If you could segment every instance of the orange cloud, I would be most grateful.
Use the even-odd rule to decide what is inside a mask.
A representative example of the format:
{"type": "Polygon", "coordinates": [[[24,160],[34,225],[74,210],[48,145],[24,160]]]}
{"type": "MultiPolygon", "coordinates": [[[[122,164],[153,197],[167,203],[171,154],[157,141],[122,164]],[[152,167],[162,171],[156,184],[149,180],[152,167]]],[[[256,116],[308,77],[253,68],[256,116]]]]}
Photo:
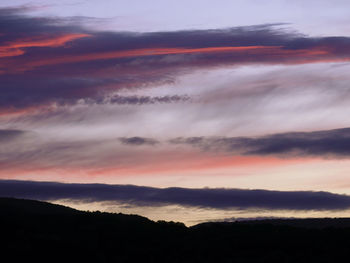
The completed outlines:
{"type": "Polygon", "coordinates": [[[81,38],[90,36],[87,34],[66,34],[66,35],[51,37],[45,37],[41,36],[37,38],[20,39],[13,42],[8,43],[4,45],[0,46],[0,57],[12,57],[21,55],[25,53],[25,48],[34,47],[56,47],[64,45],[68,42],[81,38]]]}
{"type": "Polygon", "coordinates": [[[186,48],[156,48],[140,49],[121,51],[103,52],[87,54],[56,58],[49,59],[45,59],[25,64],[22,68],[23,71],[41,66],[45,66],[58,64],[62,64],[83,62],[97,60],[111,59],[131,57],[136,57],[153,56],[160,55],[183,54],[205,53],[222,52],[238,52],[261,49],[270,49],[275,47],[253,46],[241,46],[239,47],[221,47],[199,48],[192,49],[186,48]]]}
{"type": "Polygon", "coordinates": [[[55,109],[54,106],[50,105],[34,105],[36,106],[32,106],[23,108],[9,108],[0,110],[0,118],[14,117],[18,117],[24,115],[28,115],[35,114],[39,112],[47,112],[51,111],[55,109]]]}
{"type": "MultiPolygon", "coordinates": [[[[19,67],[16,65],[15,69],[10,69],[10,71],[24,71],[33,69],[39,67],[52,65],[84,62],[98,60],[103,60],[123,58],[134,57],[141,57],[165,55],[186,54],[195,54],[226,53],[229,55],[243,55],[242,61],[238,61],[225,59],[224,63],[256,62],[275,63],[304,63],[329,62],[348,60],[350,58],[342,58],[332,57],[332,51],[320,48],[291,50],[285,49],[281,46],[227,46],[225,47],[188,48],[154,48],[138,49],[122,51],[102,52],[78,55],[74,55],[63,57],[57,57],[25,62],[19,67]]],[[[34,41],[32,47],[35,44],[45,46],[53,46],[65,43],[74,39],[89,36],[87,35],[82,34],[78,35],[71,35],[61,39],[57,39],[38,43],[34,41]]],[[[14,56],[17,51],[19,55],[21,51],[20,49],[12,49],[14,56]]],[[[11,54],[8,50],[6,54],[11,54]]]]}

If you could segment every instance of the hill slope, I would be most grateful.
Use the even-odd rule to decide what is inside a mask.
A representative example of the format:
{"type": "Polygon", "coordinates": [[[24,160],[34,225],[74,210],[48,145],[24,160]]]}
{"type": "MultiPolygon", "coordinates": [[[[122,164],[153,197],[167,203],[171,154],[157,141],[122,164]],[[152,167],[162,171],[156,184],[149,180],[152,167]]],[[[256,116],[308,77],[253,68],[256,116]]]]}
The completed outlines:
{"type": "Polygon", "coordinates": [[[61,206],[37,201],[6,198],[0,198],[0,219],[2,246],[2,256],[11,258],[10,262],[24,262],[32,259],[38,262],[167,262],[333,262],[340,261],[343,256],[348,256],[350,230],[349,225],[350,219],[275,220],[255,221],[235,223],[207,223],[188,228],[178,223],[154,222],[140,216],[94,212],[84,212],[61,206]]]}

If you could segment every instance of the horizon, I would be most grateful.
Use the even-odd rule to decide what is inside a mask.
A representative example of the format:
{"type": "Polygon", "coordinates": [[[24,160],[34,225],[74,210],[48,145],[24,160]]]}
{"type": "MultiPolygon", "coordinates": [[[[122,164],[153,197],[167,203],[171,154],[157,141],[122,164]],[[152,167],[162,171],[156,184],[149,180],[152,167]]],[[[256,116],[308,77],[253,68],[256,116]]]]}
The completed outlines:
{"type": "MultiPolygon", "coordinates": [[[[49,201],[45,201],[36,199],[19,198],[9,197],[0,197],[1,201],[5,200],[5,202],[14,200],[16,201],[23,202],[21,201],[28,202],[26,201],[32,202],[32,201],[55,206],[65,208],[71,209],[78,212],[97,213],[105,213],[114,215],[133,216],[138,216],[144,218],[151,221],[155,223],[175,223],[176,225],[180,224],[185,227],[190,228],[195,227],[199,225],[216,223],[220,224],[241,223],[251,223],[256,224],[263,223],[274,224],[277,222],[288,225],[288,220],[292,223],[299,222],[305,222],[305,223],[316,220],[319,223],[323,221],[324,225],[309,225],[306,227],[313,227],[317,228],[330,227],[338,220],[340,220],[344,223],[342,220],[350,221],[350,217],[255,217],[229,218],[218,220],[204,221],[198,222],[195,224],[187,224],[183,222],[179,221],[168,221],[161,219],[153,219],[143,216],[136,214],[127,214],[116,211],[112,212],[96,210],[81,210],[67,205],[49,201]]],[[[26,211],[19,210],[16,212],[23,212],[27,213],[30,211],[26,210],[26,211]]],[[[303,228],[306,226],[301,224],[299,227],[303,228]]],[[[295,228],[299,225],[293,225],[295,228]]],[[[348,227],[344,225],[340,227],[348,227]]],[[[48,212],[46,211],[42,210],[42,212],[48,212]]]]}

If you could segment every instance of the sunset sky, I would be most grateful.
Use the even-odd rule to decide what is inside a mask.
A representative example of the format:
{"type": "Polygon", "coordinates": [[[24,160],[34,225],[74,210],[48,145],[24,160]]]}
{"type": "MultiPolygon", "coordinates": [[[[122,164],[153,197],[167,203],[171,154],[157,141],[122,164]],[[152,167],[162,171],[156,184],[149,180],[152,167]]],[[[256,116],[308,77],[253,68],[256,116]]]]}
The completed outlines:
{"type": "Polygon", "coordinates": [[[217,1],[195,0],[177,1],[145,0],[73,0],[51,1],[5,0],[0,3],[0,195],[51,201],[81,209],[141,214],[152,219],[182,221],[189,225],[210,220],[232,220],[240,218],[273,217],[301,217],[350,216],[350,2],[345,0],[223,0],[217,1]]]}

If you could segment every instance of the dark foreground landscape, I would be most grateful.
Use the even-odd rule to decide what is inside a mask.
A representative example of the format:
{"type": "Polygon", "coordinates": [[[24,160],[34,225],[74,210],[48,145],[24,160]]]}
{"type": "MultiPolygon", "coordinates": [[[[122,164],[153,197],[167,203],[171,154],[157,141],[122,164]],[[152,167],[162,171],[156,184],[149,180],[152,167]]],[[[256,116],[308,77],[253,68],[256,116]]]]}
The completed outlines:
{"type": "Polygon", "coordinates": [[[165,222],[154,222],[141,216],[93,212],[83,212],[66,207],[43,202],[8,198],[0,198],[1,242],[1,257],[9,259],[3,262],[61,262],[342,262],[350,257],[350,219],[269,220],[228,223],[205,223],[191,227],[187,227],[181,223],[165,222]]]}

